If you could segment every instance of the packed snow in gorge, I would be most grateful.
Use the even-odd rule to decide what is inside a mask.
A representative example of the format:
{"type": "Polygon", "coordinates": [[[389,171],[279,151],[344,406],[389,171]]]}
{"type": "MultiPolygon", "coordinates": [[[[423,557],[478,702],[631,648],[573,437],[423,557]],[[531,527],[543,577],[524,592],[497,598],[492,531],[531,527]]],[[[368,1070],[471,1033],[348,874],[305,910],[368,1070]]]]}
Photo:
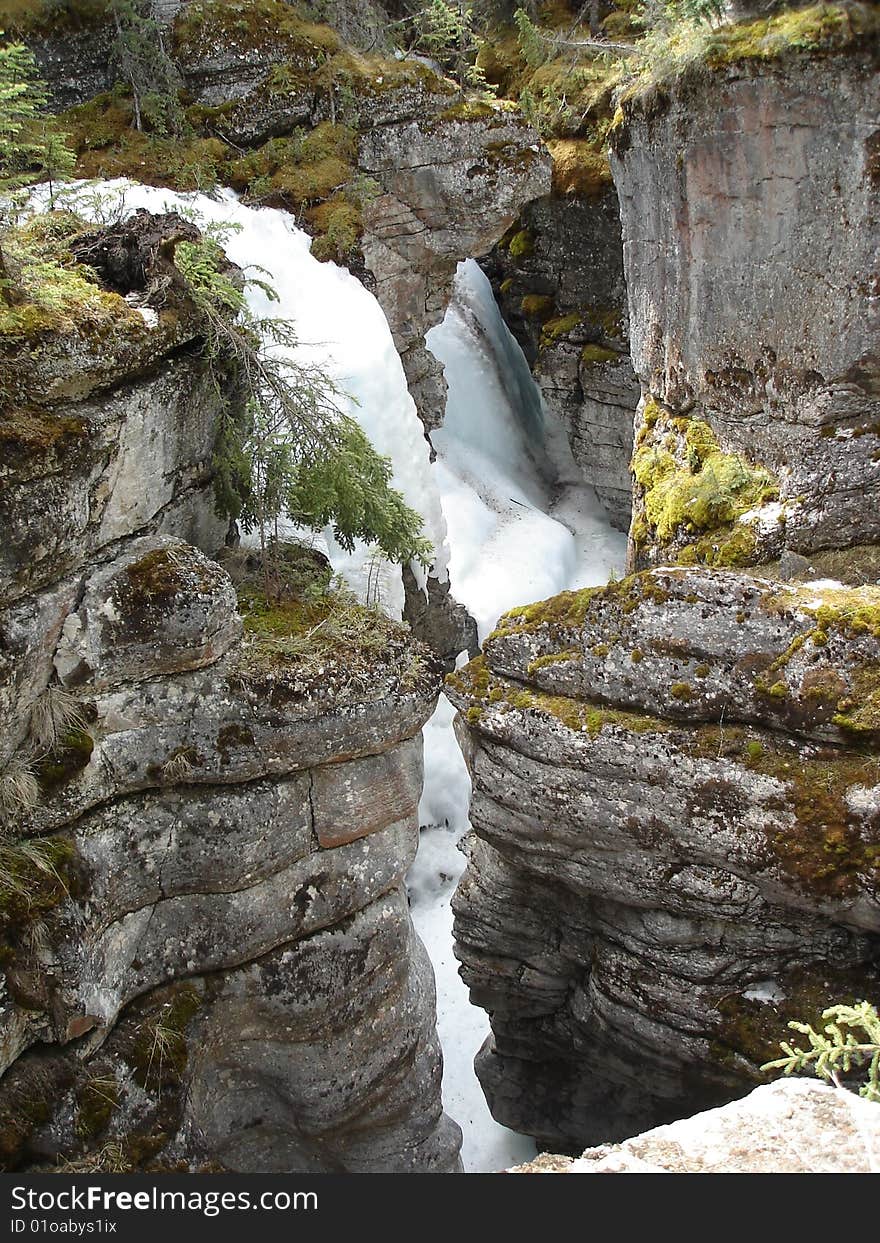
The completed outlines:
{"type": "MultiPolygon", "coordinates": [[[[624,564],[625,537],[609,526],[591,489],[582,483],[561,428],[552,426],[522,352],[502,320],[487,279],[473,259],[459,265],[452,302],[442,323],[428,333],[427,344],[444,367],[448,396],[444,425],[431,435],[436,457],[433,462],[385,316],[373,295],[347,270],[312,258],[309,237],[282,211],[244,206],[229,190],[216,195],[182,194],[123,182],[110,182],[100,188],[101,212],[116,199],[117,210],[177,211],[204,227],[220,227],[228,257],[251,275],[261,275],[278,294],[275,302],[259,283],[248,286],[247,298],[255,314],[288,320],[296,329],[302,361],[319,362],[340,387],[342,405],[362,426],[377,450],[392,460],[394,485],[423,517],[425,532],[435,547],[435,573],[476,619],[481,642],[507,608],[570,589],[604,582],[624,564]]],[[[443,695],[425,731],[425,783],[420,807],[421,843],[408,879],[413,921],[430,954],[436,975],[438,1028],[444,1054],[443,1107],[463,1127],[463,1164],[468,1172],[498,1171],[534,1155],[533,1141],[500,1127],[492,1118],[473,1070],[473,1058],[490,1029],[485,1011],[471,1006],[453,954],[451,898],[465,861],[457,845],[467,831],[470,781],[452,729],[453,708],[443,695]]],[[[328,530],[315,540],[350,586],[399,618],[404,605],[400,570],[363,544],[348,555],[328,530]]],[[[96,197],[92,188],[75,197],[78,211],[87,216],[96,197]]]]}

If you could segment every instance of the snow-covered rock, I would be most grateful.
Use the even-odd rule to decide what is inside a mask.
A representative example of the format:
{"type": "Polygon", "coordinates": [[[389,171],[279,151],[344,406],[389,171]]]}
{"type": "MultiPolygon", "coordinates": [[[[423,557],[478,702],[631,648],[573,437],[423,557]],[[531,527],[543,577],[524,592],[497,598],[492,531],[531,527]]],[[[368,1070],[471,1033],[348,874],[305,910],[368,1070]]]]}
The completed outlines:
{"type": "Polygon", "coordinates": [[[761,1086],[743,1099],[649,1131],[619,1144],[592,1147],[576,1159],[542,1153],[535,1161],[511,1169],[511,1173],[863,1173],[880,1171],[880,1107],[844,1090],[838,1090],[812,1080],[792,1079],[761,1086]]]}

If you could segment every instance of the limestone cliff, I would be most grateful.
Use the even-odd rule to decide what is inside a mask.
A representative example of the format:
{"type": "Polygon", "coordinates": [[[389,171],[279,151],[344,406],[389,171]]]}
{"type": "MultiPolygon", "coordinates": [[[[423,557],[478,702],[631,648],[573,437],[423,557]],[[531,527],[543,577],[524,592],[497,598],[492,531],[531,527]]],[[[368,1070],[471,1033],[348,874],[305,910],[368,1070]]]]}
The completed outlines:
{"type": "MultiPolygon", "coordinates": [[[[208,3],[165,3],[157,9],[164,45],[182,89],[181,133],[177,138],[133,131],[131,105],[125,91],[113,91],[112,30],[105,6],[55,24],[40,4],[18,21],[18,31],[34,49],[77,150],[82,175],[119,176],[190,190],[224,182],[253,201],[289,209],[314,237],[313,254],[345,264],[375,292],[391,327],[414,401],[426,430],[442,423],[446,391],[441,365],[425,346],[424,333],[443,318],[458,262],[490,251],[524,204],[550,189],[550,160],[543,143],[512,102],[470,97],[434,65],[393,55],[388,13],[374,0],[342,5],[329,0],[294,6],[279,0],[212,0],[208,3]]],[[[427,594],[407,585],[407,620],[450,669],[462,649],[476,649],[476,626],[450,595],[446,579],[430,577],[427,594]]]]}
{"type": "MultiPolygon", "coordinates": [[[[449,681],[474,785],[468,867],[455,899],[457,949],[473,1000],[489,1011],[493,1033],[477,1058],[478,1072],[496,1118],[573,1152],[744,1095],[776,1052],[790,1018],[815,1022],[825,1004],[880,994],[880,773],[878,769],[877,642],[877,578],[877,325],[875,296],[877,55],[875,6],[856,5],[755,19],[705,35],[700,55],[669,60],[623,84],[611,137],[620,203],[632,357],[641,388],[634,457],[630,568],[655,567],[607,587],[518,608],[501,620],[479,659],[449,681]],[[760,566],[770,575],[812,577],[829,572],[856,587],[824,582],[797,587],[720,567],[760,566]]],[[[531,238],[511,239],[508,248],[528,250],[531,238]]]]}
{"type": "Polygon", "coordinates": [[[565,1148],[616,1138],[732,1098],[760,1080],[759,1066],[773,1056],[789,1018],[811,1016],[839,999],[877,996],[880,985],[880,772],[877,748],[878,590],[794,587],[720,570],[657,569],[610,586],[564,596],[506,615],[478,661],[448,680],[474,785],[469,866],[455,898],[457,952],[474,1001],[490,1011],[493,1033],[477,1060],[478,1073],[498,1120],[565,1148]]]}
{"type": "MultiPolygon", "coordinates": [[[[410,921],[402,880],[416,850],[422,767],[420,730],[436,702],[437,679],[426,653],[405,630],[344,603],[348,640],[310,659],[296,626],[334,625],[334,598],[271,608],[247,584],[247,558],[226,551],[223,567],[211,557],[226,534],[213,506],[211,461],[220,410],[190,306],[167,289],[158,311],[126,302],[77,269],[77,305],[91,307],[94,323],[19,303],[4,310],[3,500],[7,527],[0,606],[2,735],[0,877],[3,977],[0,1011],[0,1158],[7,1170],[67,1160],[96,1169],[449,1170],[457,1164],[459,1129],[442,1114],[432,971],[410,921]]],[[[157,236],[192,226],[158,217],[157,236]]]]}
{"type": "Polygon", "coordinates": [[[632,562],[635,567],[671,559],[727,565],[753,565],[779,557],[786,549],[802,555],[878,542],[878,328],[876,287],[878,48],[873,6],[855,6],[823,49],[767,57],[755,26],[734,29],[713,60],[625,98],[612,137],[614,175],[620,195],[633,360],[644,391],[637,432],[632,562]]]}

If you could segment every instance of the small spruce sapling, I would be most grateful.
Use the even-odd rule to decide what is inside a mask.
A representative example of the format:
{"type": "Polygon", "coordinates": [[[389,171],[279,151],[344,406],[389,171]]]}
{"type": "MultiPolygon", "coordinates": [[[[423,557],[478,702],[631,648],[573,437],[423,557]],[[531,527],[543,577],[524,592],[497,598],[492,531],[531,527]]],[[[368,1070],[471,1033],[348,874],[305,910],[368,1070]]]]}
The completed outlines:
{"type": "Polygon", "coordinates": [[[864,1000],[851,1005],[835,1005],[823,1011],[822,1018],[825,1022],[821,1032],[816,1032],[811,1025],[796,1021],[789,1022],[789,1028],[807,1037],[808,1047],[796,1047],[790,1042],[779,1042],[785,1056],[765,1064],[761,1070],[782,1070],[785,1075],[808,1070],[840,1087],[844,1086],[840,1077],[858,1071],[867,1070],[867,1075],[859,1090],[859,1095],[871,1101],[880,1103],[880,1017],[875,1007],[864,1000]]]}

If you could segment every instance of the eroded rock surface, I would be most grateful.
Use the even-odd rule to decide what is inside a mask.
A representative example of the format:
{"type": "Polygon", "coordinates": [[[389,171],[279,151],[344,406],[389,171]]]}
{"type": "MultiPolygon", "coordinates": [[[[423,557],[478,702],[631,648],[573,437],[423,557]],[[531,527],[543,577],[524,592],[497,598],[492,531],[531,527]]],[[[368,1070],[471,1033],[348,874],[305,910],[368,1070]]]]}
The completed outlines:
{"type": "Polygon", "coordinates": [[[477,1059],[478,1074],[497,1119],[564,1149],[614,1139],[732,1098],[761,1080],[760,1066],[775,1055],[788,1018],[815,1020],[823,1006],[876,994],[880,983],[880,767],[876,736],[877,591],[791,587],[719,570],[660,570],[507,614],[479,659],[449,679],[449,694],[460,710],[458,726],[474,783],[468,867],[455,898],[457,951],[472,999],[490,1013],[493,1032],[477,1059]]]}
{"type": "Polygon", "coordinates": [[[575,460],[586,481],[593,485],[614,526],[628,530],[632,505],[630,466],[635,412],[640,392],[629,356],[627,311],[618,202],[613,186],[602,183],[589,195],[558,193],[530,202],[484,262],[503,315],[522,348],[549,409],[562,421],[575,460]]]}
{"type": "MultiPolygon", "coordinates": [[[[261,629],[266,606],[242,618],[230,574],[213,557],[226,532],[214,512],[211,461],[220,410],[187,306],[147,318],[108,292],[121,339],[133,347],[96,372],[88,337],[73,331],[39,335],[39,365],[64,376],[63,387],[30,388],[27,408],[12,396],[2,414],[7,532],[0,585],[0,815],[0,933],[3,968],[0,1017],[0,1160],[4,1168],[52,1167],[60,1158],[84,1169],[343,1170],[450,1170],[457,1167],[460,1131],[442,1112],[432,970],[410,921],[402,880],[416,852],[422,772],[421,728],[435,707],[439,681],[426,650],[392,622],[366,654],[348,648],[317,661],[287,653],[278,617],[261,629]]],[[[108,245],[93,251],[99,271],[115,270],[137,254],[108,245]]],[[[169,218],[150,218],[152,256],[177,226],[169,218]]]]}
{"type": "Polygon", "coordinates": [[[484,255],[512,223],[523,203],[550,189],[550,159],[541,141],[518,113],[500,105],[453,103],[448,98],[432,100],[429,112],[399,113],[397,118],[372,127],[361,138],[359,165],[379,182],[383,191],[365,207],[364,259],[376,282],[376,295],[388,319],[420,417],[428,430],[443,422],[446,388],[441,365],[424,345],[425,332],[441,320],[449,303],[455,268],[462,259],[484,255]]]}

